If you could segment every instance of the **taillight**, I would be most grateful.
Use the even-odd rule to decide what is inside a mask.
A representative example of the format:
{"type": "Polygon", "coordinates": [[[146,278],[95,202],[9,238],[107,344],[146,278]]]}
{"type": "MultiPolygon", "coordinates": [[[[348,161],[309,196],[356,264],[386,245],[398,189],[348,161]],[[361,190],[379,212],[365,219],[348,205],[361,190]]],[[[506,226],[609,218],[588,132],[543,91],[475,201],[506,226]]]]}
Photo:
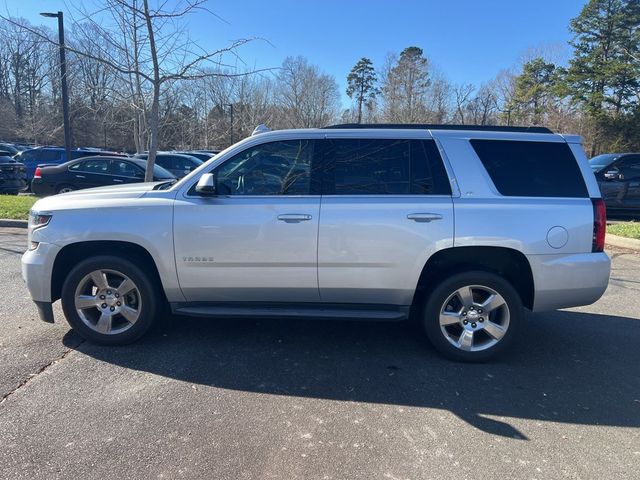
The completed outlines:
{"type": "Polygon", "coordinates": [[[40,167],[36,167],[34,174],[34,178],[40,179],[41,177],[41,169],[40,167]]]}
{"type": "Polygon", "coordinates": [[[606,228],[606,209],[604,201],[600,198],[592,199],[594,217],[593,230],[592,252],[604,252],[606,228]]]}

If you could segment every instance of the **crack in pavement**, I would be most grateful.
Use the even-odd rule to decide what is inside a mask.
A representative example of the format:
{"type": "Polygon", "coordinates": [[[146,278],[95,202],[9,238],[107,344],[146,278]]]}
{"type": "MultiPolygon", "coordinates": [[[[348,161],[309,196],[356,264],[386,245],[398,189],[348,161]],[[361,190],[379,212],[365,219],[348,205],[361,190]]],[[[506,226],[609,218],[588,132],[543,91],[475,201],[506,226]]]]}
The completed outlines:
{"type": "Polygon", "coordinates": [[[82,340],[73,348],[69,348],[63,351],[62,355],[56,358],[47,364],[38,369],[35,373],[28,374],[27,378],[21,382],[13,389],[8,392],[0,398],[0,405],[2,405],[8,398],[16,393],[37,377],[48,369],[55,364],[60,362],[66,358],[70,353],[76,350],[78,346],[85,342],[82,340]]]}

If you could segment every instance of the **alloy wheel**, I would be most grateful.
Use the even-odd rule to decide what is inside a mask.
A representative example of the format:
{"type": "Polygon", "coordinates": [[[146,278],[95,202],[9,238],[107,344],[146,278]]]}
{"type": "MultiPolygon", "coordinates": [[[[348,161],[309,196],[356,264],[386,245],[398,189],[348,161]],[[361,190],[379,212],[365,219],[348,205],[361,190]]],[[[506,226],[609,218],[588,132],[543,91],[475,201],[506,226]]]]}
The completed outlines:
{"type": "Polygon", "coordinates": [[[135,283],[129,277],[118,271],[102,269],[93,271],[82,278],[76,289],[74,299],[74,305],[79,317],[89,328],[98,333],[106,335],[113,335],[121,333],[132,327],[140,316],[142,301],[140,291],[135,283]]]}
{"type": "Polygon", "coordinates": [[[478,285],[470,285],[459,288],[447,298],[440,309],[439,320],[441,332],[452,345],[460,350],[474,352],[488,349],[496,345],[504,336],[509,328],[510,314],[509,308],[504,298],[497,292],[489,287],[478,285]]]}

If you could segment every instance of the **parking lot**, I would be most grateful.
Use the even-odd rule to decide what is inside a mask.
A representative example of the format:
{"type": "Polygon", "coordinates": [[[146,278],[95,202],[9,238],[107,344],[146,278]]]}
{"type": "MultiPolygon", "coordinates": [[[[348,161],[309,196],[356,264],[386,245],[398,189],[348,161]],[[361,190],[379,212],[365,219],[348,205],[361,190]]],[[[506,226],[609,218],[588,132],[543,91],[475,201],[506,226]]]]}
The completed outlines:
{"type": "Polygon", "coordinates": [[[600,302],[587,307],[528,316],[526,331],[513,351],[494,363],[478,365],[455,364],[440,358],[411,325],[345,322],[167,319],[139,344],[109,349],[83,342],[69,330],[56,304],[56,325],[40,323],[20,276],[20,256],[26,244],[25,229],[0,229],[0,288],[2,292],[0,347],[0,478],[242,478],[395,479],[462,478],[592,479],[637,478],[640,467],[640,256],[629,252],[614,251],[610,287],[600,302]]]}

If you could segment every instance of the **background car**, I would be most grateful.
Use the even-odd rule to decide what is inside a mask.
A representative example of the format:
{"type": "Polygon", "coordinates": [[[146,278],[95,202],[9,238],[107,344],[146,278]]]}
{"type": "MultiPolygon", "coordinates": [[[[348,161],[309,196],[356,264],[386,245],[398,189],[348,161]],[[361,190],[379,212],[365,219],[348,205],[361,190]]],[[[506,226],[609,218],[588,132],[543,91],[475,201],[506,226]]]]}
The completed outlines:
{"type": "Polygon", "coordinates": [[[19,153],[21,150],[18,148],[13,144],[4,142],[0,142],[0,151],[3,151],[9,153],[9,156],[13,156],[19,153]]]}
{"type": "Polygon", "coordinates": [[[38,147],[20,152],[14,158],[25,165],[28,183],[33,178],[35,171],[38,166],[51,165],[58,165],[71,160],[94,155],[107,156],[122,156],[113,152],[101,152],[83,149],[76,149],[71,151],[71,159],[67,159],[65,149],[60,147],[38,147]]]}
{"type": "MultiPolygon", "coordinates": [[[[139,182],[144,180],[146,161],[141,159],[118,157],[93,156],[67,162],[59,166],[38,167],[31,184],[31,189],[36,195],[43,196],[94,187],[116,185],[139,182]]],[[[154,181],[175,179],[174,175],[156,164],[154,170],[154,181]]]]}
{"type": "Polygon", "coordinates": [[[620,213],[640,215],[640,153],[614,153],[600,155],[592,158],[589,162],[598,182],[607,209],[613,213],[620,213]]]}
{"type": "Polygon", "coordinates": [[[0,193],[16,195],[27,187],[25,169],[24,165],[16,161],[9,156],[5,155],[0,156],[0,193]]]}
{"type": "Polygon", "coordinates": [[[173,151],[169,153],[172,153],[191,156],[197,158],[203,162],[207,161],[215,155],[211,153],[207,152],[199,151],[173,151]]]}
{"type": "MultiPolygon", "coordinates": [[[[203,161],[193,156],[173,153],[159,152],[156,156],[156,164],[162,167],[170,172],[178,178],[182,178],[201,165],[202,165],[203,161]]],[[[148,152],[134,155],[134,158],[137,158],[145,160],[148,158],[148,152]]]]}

